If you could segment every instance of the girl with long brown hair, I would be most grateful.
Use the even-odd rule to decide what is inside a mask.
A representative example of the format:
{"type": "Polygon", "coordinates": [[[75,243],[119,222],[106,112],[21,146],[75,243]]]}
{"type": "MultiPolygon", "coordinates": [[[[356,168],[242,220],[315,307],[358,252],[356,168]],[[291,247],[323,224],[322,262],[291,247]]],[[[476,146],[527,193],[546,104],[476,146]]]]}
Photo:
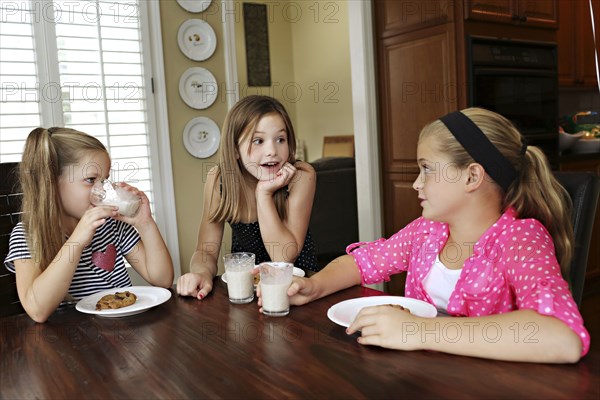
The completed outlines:
{"type": "Polygon", "coordinates": [[[316,185],[316,174],[310,164],[295,159],[296,139],[289,115],[281,103],[274,98],[254,95],[241,99],[229,112],[224,123],[219,165],[209,170],[204,188],[204,203],[196,250],[191,259],[190,272],[179,278],[176,289],[180,295],[203,299],[212,289],[213,279],[217,272],[217,262],[223,236],[225,221],[232,227],[232,252],[249,252],[255,254],[257,263],[268,261],[279,261],[292,262],[297,267],[307,270],[316,270],[316,259],[313,241],[308,228],[316,185]]]}

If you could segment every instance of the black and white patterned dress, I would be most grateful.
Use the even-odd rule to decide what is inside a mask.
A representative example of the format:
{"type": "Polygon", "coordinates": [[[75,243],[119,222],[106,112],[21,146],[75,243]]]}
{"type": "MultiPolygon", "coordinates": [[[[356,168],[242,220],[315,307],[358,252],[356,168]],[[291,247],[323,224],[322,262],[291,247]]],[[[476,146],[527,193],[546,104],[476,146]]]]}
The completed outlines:
{"type": "MultiPolygon", "coordinates": [[[[270,257],[263,242],[258,221],[251,223],[230,223],[232,230],[232,252],[249,252],[255,254],[255,260],[256,264],[263,262],[271,261],[270,257]]],[[[310,271],[318,271],[316,259],[315,247],[310,230],[308,230],[305,239],[303,247],[299,255],[294,263],[295,267],[310,271]]],[[[277,246],[281,245],[285,246],[285,244],[272,244],[277,246]]]]}

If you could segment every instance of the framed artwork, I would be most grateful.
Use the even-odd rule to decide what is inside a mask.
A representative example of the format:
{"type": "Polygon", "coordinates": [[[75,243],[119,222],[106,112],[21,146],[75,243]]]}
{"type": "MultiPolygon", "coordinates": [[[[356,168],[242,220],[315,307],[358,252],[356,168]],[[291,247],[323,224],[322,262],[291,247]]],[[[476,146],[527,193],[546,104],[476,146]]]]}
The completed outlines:
{"type": "Polygon", "coordinates": [[[249,86],[271,86],[270,63],[268,36],[268,29],[267,8],[267,4],[243,3],[244,28],[244,32],[246,48],[247,74],[249,86]]]}

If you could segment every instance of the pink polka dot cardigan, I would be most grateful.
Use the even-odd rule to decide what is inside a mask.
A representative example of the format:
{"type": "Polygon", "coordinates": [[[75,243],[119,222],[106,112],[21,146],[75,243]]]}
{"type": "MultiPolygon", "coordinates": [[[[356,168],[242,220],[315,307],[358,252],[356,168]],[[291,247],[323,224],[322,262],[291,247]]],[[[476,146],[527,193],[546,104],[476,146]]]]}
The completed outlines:
{"type": "MultiPolygon", "coordinates": [[[[465,261],[460,277],[450,297],[447,312],[454,316],[480,316],[504,313],[518,309],[532,309],[543,315],[554,316],[562,321],[578,334],[583,344],[582,356],[589,350],[590,338],[567,283],[563,278],[555,254],[551,236],[542,224],[534,219],[518,219],[514,209],[509,209],[484,234],[473,246],[473,255],[465,261]]],[[[386,240],[382,238],[370,243],[360,242],[349,245],[345,251],[353,256],[359,268],[364,285],[390,280],[390,275],[407,270],[405,296],[434,303],[423,288],[423,281],[448,238],[448,224],[428,220],[420,217],[386,240]]]]}

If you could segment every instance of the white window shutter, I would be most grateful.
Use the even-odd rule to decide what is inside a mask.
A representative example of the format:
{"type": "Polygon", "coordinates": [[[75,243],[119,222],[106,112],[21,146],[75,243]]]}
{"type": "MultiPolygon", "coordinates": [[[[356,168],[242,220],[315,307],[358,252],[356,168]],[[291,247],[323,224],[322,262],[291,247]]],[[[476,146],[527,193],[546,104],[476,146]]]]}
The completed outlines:
{"type": "Polygon", "coordinates": [[[3,19],[0,25],[0,70],[2,103],[0,109],[0,162],[19,161],[26,135],[36,126],[65,126],[80,130],[96,137],[106,145],[112,158],[111,178],[115,181],[126,181],[146,192],[153,204],[147,109],[142,38],[138,0],[90,1],[54,0],[50,1],[1,1],[3,19]]]}
{"type": "Polygon", "coordinates": [[[144,191],[148,196],[159,227],[169,247],[175,266],[176,278],[180,273],[175,210],[165,205],[174,203],[165,91],[158,2],[143,0],[0,0],[0,162],[20,161],[24,143],[29,133],[36,127],[66,126],[94,135],[106,145],[112,158],[111,180],[125,181],[144,191]],[[158,95],[152,93],[152,68],[157,69],[158,87],[163,88],[158,95]],[[155,198],[163,205],[155,210],[155,198]],[[159,137],[157,133],[158,128],[164,134],[159,137]]]}

